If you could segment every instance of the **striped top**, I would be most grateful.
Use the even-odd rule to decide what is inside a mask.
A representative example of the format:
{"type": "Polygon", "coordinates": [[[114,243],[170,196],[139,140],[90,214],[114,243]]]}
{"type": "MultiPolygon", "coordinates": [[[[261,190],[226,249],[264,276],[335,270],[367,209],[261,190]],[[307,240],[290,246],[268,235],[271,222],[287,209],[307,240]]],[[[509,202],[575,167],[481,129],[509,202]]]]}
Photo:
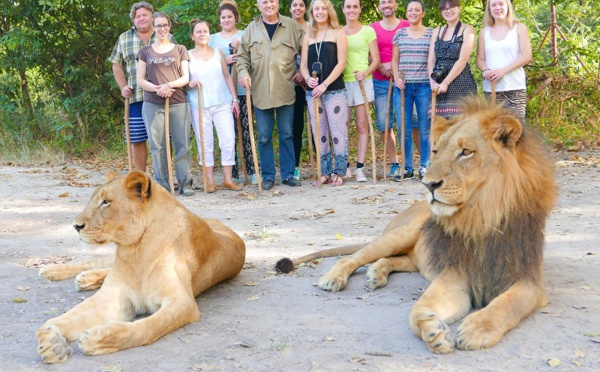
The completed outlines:
{"type": "Polygon", "coordinates": [[[393,44],[398,47],[400,52],[399,65],[399,71],[404,71],[405,83],[428,83],[429,79],[427,67],[427,63],[430,41],[432,34],[432,29],[429,27],[421,38],[415,39],[409,37],[406,28],[401,28],[394,37],[393,44]]]}

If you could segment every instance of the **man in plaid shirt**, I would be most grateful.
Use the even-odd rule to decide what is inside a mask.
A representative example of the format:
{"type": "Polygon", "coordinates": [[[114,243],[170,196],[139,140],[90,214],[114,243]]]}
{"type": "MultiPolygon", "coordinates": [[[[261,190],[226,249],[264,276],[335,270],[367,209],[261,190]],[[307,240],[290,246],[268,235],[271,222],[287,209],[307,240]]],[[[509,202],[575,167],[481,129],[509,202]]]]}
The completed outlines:
{"type": "MultiPolygon", "coordinates": [[[[133,23],[133,27],[120,35],[111,55],[108,59],[112,64],[112,69],[114,77],[121,90],[122,97],[130,98],[130,112],[129,116],[130,132],[132,147],[133,161],[136,169],[144,172],[146,168],[147,156],[147,148],[146,144],[148,137],[142,117],[143,89],[137,86],[136,78],[137,70],[137,55],[142,46],[150,45],[154,40],[154,34],[152,26],[152,20],[153,6],[144,1],[133,4],[130,13],[130,17],[133,23]]],[[[172,35],[168,37],[174,42],[172,35]]]]}

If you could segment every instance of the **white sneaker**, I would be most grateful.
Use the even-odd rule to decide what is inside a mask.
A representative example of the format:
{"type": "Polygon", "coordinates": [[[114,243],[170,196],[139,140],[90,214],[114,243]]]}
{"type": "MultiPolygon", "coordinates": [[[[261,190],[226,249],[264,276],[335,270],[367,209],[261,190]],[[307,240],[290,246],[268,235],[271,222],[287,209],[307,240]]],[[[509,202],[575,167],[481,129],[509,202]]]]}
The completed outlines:
{"type": "Polygon", "coordinates": [[[365,176],[363,172],[363,168],[358,168],[355,173],[357,183],[358,182],[367,182],[367,178],[365,176]]]}

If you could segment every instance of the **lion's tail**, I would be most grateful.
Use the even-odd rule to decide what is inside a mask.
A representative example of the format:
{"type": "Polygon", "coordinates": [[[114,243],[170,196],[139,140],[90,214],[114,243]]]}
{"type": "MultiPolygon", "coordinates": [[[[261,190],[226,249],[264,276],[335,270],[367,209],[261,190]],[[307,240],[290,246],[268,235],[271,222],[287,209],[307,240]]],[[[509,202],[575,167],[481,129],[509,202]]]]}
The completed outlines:
{"type": "Polygon", "coordinates": [[[283,258],[278,261],[275,266],[276,271],[280,273],[289,273],[293,271],[297,265],[317,259],[322,258],[353,254],[365,246],[367,243],[349,245],[341,247],[328,249],[312,253],[298,258],[294,260],[287,258],[283,258]]]}

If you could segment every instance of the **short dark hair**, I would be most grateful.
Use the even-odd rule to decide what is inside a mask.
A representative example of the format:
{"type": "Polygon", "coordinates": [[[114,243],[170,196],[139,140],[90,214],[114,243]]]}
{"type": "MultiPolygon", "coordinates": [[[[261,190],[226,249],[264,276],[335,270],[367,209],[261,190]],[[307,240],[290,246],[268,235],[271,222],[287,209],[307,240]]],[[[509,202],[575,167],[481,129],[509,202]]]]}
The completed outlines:
{"type": "Polygon", "coordinates": [[[439,6],[439,10],[442,11],[445,7],[447,5],[450,7],[460,7],[460,1],[458,0],[441,0],[439,6]]]}
{"type": "Polygon", "coordinates": [[[239,13],[237,7],[229,3],[222,3],[218,10],[218,17],[220,17],[222,11],[227,10],[231,11],[233,13],[236,23],[239,22],[239,13]]]}

